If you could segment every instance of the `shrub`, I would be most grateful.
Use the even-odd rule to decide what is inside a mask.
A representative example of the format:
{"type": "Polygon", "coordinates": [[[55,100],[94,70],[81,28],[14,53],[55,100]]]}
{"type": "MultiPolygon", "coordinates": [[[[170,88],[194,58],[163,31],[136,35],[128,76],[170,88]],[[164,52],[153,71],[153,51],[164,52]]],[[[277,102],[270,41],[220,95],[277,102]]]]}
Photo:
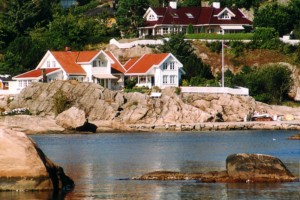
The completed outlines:
{"type": "Polygon", "coordinates": [[[153,86],[152,89],[156,92],[161,92],[161,89],[157,86],[153,86]]]}
{"type": "Polygon", "coordinates": [[[69,107],[70,101],[67,97],[65,93],[63,91],[59,90],[60,91],[57,91],[53,97],[54,103],[54,104],[55,117],[59,114],[66,110],[69,107]]]}
{"type": "Polygon", "coordinates": [[[136,81],[137,82],[135,77],[134,76],[133,80],[129,79],[129,78],[125,80],[126,89],[131,89],[136,85],[136,81]]]}
{"type": "Polygon", "coordinates": [[[194,33],[194,29],[192,24],[189,24],[188,27],[188,34],[193,34],[194,33]]]}
{"type": "Polygon", "coordinates": [[[181,91],[181,88],[180,87],[176,87],[174,92],[178,95],[180,95],[181,91]]]}

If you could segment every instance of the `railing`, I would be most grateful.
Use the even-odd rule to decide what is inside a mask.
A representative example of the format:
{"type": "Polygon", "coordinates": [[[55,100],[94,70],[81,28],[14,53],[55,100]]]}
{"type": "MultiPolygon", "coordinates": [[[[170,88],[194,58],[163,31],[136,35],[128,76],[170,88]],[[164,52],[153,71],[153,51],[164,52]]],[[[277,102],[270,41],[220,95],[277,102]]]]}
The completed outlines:
{"type": "Polygon", "coordinates": [[[249,89],[247,88],[240,87],[236,88],[222,87],[199,87],[185,86],[181,86],[181,92],[186,93],[220,93],[231,94],[240,95],[244,95],[248,96],[249,94],[249,89]]]}

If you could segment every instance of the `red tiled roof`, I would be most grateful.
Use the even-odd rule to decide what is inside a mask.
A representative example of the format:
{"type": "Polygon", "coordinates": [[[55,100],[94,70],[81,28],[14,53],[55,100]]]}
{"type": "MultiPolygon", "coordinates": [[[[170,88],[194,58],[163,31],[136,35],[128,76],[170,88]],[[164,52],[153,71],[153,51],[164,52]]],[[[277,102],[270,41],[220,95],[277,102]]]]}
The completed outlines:
{"type": "Polygon", "coordinates": [[[160,54],[147,54],[142,57],[133,65],[129,69],[126,73],[126,74],[131,73],[146,73],[153,65],[157,65],[163,61],[169,54],[170,53],[164,53],[160,54]]]}
{"type": "MultiPolygon", "coordinates": [[[[15,77],[13,78],[36,78],[42,76],[41,69],[36,69],[38,70],[33,70],[28,72],[15,77]]],[[[60,68],[46,68],[45,71],[46,74],[53,72],[57,70],[60,70],[60,68]]]]}
{"type": "Polygon", "coordinates": [[[82,52],[75,52],[57,51],[51,51],[51,53],[59,63],[66,73],[75,74],[86,74],[85,70],[80,66],[82,65],[76,64],[77,57],[78,59],[79,57],[79,53],[81,54],[82,52]]]}
{"type": "Polygon", "coordinates": [[[105,52],[110,58],[114,60],[115,63],[113,64],[112,62],[111,66],[112,70],[111,68],[111,73],[125,73],[125,69],[123,67],[114,56],[111,52],[105,52]]]}
{"type": "Polygon", "coordinates": [[[80,50],[79,55],[77,59],[77,62],[89,62],[101,51],[81,51],[80,50]]]}
{"type": "Polygon", "coordinates": [[[252,25],[252,21],[246,19],[242,13],[237,9],[228,9],[236,15],[236,16],[229,20],[220,20],[216,17],[213,17],[213,15],[216,15],[221,12],[224,8],[217,9],[212,7],[180,7],[174,10],[169,7],[164,8],[151,8],[158,15],[164,15],[156,21],[147,21],[143,23],[143,27],[152,27],[156,25],[167,25],[178,24],[186,25],[191,24],[195,25],[210,24],[221,24],[219,25],[226,24],[248,24],[252,25]],[[191,13],[194,18],[189,18],[185,13],[191,13]],[[179,17],[173,17],[175,13],[175,15],[179,17]]]}
{"type": "Polygon", "coordinates": [[[124,66],[125,70],[127,70],[135,63],[137,63],[135,62],[139,59],[131,59],[127,62],[126,62],[124,66]]]}

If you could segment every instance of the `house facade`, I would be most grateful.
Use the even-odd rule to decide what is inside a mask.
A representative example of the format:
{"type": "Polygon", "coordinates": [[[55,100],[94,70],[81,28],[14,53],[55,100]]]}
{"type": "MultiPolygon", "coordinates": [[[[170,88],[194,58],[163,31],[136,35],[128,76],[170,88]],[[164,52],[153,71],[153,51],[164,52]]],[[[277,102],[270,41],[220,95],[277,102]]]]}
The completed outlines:
{"type": "Polygon", "coordinates": [[[212,7],[177,7],[177,2],[173,2],[171,1],[168,7],[160,8],[154,8],[150,7],[146,12],[143,17],[146,20],[140,28],[139,26],[139,33],[140,37],[144,37],[150,35],[154,36],[157,35],[162,35],[171,33],[171,31],[178,31],[182,32],[187,33],[188,28],[189,24],[192,24],[194,29],[194,33],[213,33],[222,34],[233,33],[237,33],[250,30],[252,27],[252,21],[248,20],[241,10],[239,9],[220,8],[220,2],[214,2],[212,7]]]}
{"type": "Polygon", "coordinates": [[[153,86],[164,88],[168,86],[179,86],[179,80],[181,79],[181,75],[186,73],[182,69],[183,65],[171,53],[157,54],[147,54],[138,59],[131,59],[123,66],[113,54],[112,52],[96,51],[70,51],[68,47],[65,51],[48,51],[35,69],[31,71],[18,75],[12,78],[16,83],[12,90],[20,91],[29,85],[33,82],[50,82],[54,80],[75,80],[83,82],[92,82],[100,84],[106,88],[118,90],[124,87],[125,77],[133,78],[135,77],[137,81],[137,86],[146,86],[150,88],[153,86]]]}
{"type": "Polygon", "coordinates": [[[166,87],[171,86],[178,87],[181,76],[185,74],[184,70],[182,68],[183,66],[177,58],[171,53],[164,53],[160,54],[147,54],[143,56],[139,59],[132,59],[127,62],[123,67],[127,70],[125,75],[131,78],[135,77],[137,81],[136,85],[140,87],[143,86],[151,88],[153,86],[157,86],[162,89],[166,87]]]}

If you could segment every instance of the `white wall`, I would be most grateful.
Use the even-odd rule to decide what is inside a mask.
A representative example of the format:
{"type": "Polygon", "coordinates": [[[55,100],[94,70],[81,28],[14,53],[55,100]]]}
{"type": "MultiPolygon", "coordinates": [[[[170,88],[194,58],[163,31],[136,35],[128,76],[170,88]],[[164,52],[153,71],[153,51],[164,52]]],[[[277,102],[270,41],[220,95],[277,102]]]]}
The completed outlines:
{"type": "Polygon", "coordinates": [[[244,95],[248,96],[249,94],[249,90],[250,89],[241,87],[237,88],[219,87],[197,87],[185,86],[181,86],[181,92],[186,93],[223,93],[239,95],[244,95]]]}
{"type": "MultiPolygon", "coordinates": [[[[168,59],[163,62],[166,63],[167,63],[167,69],[163,69],[163,64],[160,65],[158,69],[159,71],[160,69],[160,81],[158,86],[162,89],[166,88],[164,87],[173,86],[178,87],[179,85],[179,76],[178,78],[179,63],[171,56],[170,55],[168,59]],[[164,84],[163,81],[163,77],[166,76],[167,76],[167,83],[164,84]],[[170,81],[170,77],[173,76],[174,76],[174,83],[171,84],[170,81]],[[174,63],[174,70],[171,70],[170,67],[170,63],[174,63]]],[[[156,76],[155,78],[157,78],[156,76]]]]}

